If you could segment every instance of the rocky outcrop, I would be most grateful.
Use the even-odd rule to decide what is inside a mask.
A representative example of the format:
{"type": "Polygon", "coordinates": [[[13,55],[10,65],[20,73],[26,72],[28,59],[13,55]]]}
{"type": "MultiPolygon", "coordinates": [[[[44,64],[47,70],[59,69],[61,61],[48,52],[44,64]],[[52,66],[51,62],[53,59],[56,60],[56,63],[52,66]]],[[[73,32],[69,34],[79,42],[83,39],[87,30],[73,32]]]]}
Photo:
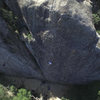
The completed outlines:
{"type": "MultiPolygon", "coordinates": [[[[100,52],[99,48],[97,44],[99,38],[98,37],[95,30],[94,26],[92,22],[92,15],[90,2],[86,0],[17,0],[17,2],[23,17],[27,27],[31,34],[29,39],[27,35],[28,34],[23,31],[22,30],[20,34],[22,34],[22,38],[21,42],[22,42],[22,39],[26,46],[25,49],[28,49],[27,53],[24,53],[21,57],[21,52],[19,55],[11,57],[11,62],[9,62],[9,67],[8,65],[9,70],[7,73],[8,68],[3,69],[3,70],[6,74],[10,71],[17,74],[21,76],[34,78],[40,78],[40,79],[56,83],[65,84],[80,84],[87,83],[94,80],[100,80],[100,74],[99,76],[100,70],[99,71],[100,63],[100,55],[99,51],[100,52]],[[30,55],[35,58],[35,60],[37,64],[35,67],[34,63],[34,60],[26,55],[30,51],[30,55]],[[26,65],[27,62],[31,62],[27,64],[26,65]],[[25,59],[23,57],[24,55],[25,59]]],[[[0,52],[5,58],[8,54],[7,55],[8,50],[2,50],[1,48],[0,52]]],[[[13,4],[8,3],[14,0],[6,0],[6,5],[7,3],[9,7],[13,4]]],[[[22,46],[23,52],[24,50],[22,44],[20,43],[19,45],[22,46]]],[[[7,58],[2,60],[7,61],[7,58]]],[[[1,69],[3,68],[5,67],[1,67],[1,69]]],[[[18,15],[19,17],[19,14],[15,14],[18,15]]]]}
{"type": "Polygon", "coordinates": [[[13,35],[16,33],[11,33],[11,31],[9,30],[7,25],[5,21],[0,17],[0,72],[8,75],[18,76],[31,77],[29,76],[34,77],[41,78],[42,76],[40,72],[39,73],[37,67],[34,62],[33,60],[32,62],[32,58],[28,52],[26,48],[22,42],[18,40],[17,36],[13,35]],[[29,60],[30,58],[30,62],[29,60]]]}

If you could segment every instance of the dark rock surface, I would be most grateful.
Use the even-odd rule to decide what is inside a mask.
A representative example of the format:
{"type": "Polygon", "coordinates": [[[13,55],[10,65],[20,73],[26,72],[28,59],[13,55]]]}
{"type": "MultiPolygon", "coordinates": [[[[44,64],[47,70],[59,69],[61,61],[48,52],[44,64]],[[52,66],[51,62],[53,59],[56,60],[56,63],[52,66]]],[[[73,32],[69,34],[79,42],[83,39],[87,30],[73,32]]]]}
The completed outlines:
{"type": "MultiPolygon", "coordinates": [[[[100,80],[100,52],[99,48],[97,44],[99,38],[98,37],[95,30],[94,26],[92,22],[92,15],[90,2],[86,0],[17,0],[19,6],[26,24],[31,33],[32,37],[28,40],[24,40],[26,46],[34,58],[35,58],[43,77],[42,79],[47,80],[53,82],[64,84],[73,83],[71,84],[78,83],[82,84],[95,80],[100,80]]],[[[32,77],[36,75],[37,78],[37,74],[34,75],[34,70],[30,70],[33,74],[31,76],[30,72],[19,68],[22,68],[21,65],[17,68],[23,72],[20,73],[24,73],[25,76],[32,77]]],[[[28,59],[28,61],[32,60],[33,59],[28,59]]],[[[29,68],[26,65],[25,68],[29,68]]],[[[25,39],[25,33],[24,35],[23,39],[24,37],[25,39]]],[[[29,65],[31,69],[31,67],[33,66],[29,65]]],[[[9,2],[10,0],[6,1],[9,2]]]]}
{"type": "Polygon", "coordinates": [[[32,58],[25,47],[25,46],[22,42],[18,40],[16,36],[14,34],[16,33],[11,33],[11,31],[9,31],[9,29],[5,21],[0,17],[0,73],[3,73],[8,75],[17,76],[28,77],[32,76],[30,77],[42,78],[42,76],[34,62],[31,60],[32,58]],[[30,58],[30,62],[29,60],[30,58]]]}

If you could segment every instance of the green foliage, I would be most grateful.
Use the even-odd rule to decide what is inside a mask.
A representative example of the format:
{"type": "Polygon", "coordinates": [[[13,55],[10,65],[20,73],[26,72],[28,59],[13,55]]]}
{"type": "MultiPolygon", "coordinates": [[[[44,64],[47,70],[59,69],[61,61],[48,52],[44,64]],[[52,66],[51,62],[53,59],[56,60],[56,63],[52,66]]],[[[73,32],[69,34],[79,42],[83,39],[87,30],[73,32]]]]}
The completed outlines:
{"type": "Polygon", "coordinates": [[[19,89],[17,95],[11,100],[31,100],[31,93],[25,89],[19,89]]]}
{"type": "Polygon", "coordinates": [[[69,100],[69,99],[62,97],[61,100],[69,100]]]}
{"type": "Polygon", "coordinates": [[[15,86],[10,86],[9,89],[12,93],[16,93],[17,92],[17,88],[13,87],[15,86]]]}
{"type": "Polygon", "coordinates": [[[94,24],[98,24],[100,21],[100,10],[98,10],[96,14],[95,12],[93,15],[93,20],[94,24]]]}
{"type": "Polygon", "coordinates": [[[100,30],[95,31],[100,35],[100,30]]]}
{"type": "Polygon", "coordinates": [[[13,12],[4,8],[0,8],[0,12],[2,17],[3,17],[10,27],[11,28],[14,30],[16,30],[17,29],[16,24],[16,23],[18,19],[18,17],[13,14],[13,12]]]}
{"type": "Polygon", "coordinates": [[[98,24],[100,21],[100,15],[98,14],[93,14],[93,20],[94,24],[98,24]]]}
{"type": "Polygon", "coordinates": [[[8,94],[8,92],[7,94],[8,89],[4,87],[4,86],[0,84],[0,100],[11,100],[11,98],[8,94]]]}
{"type": "Polygon", "coordinates": [[[100,96],[100,91],[98,91],[98,96],[100,96]]]}
{"type": "Polygon", "coordinates": [[[28,40],[31,40],[32,39],[32,35],[30,33],[28,34],[27,35],[28,40]]]}
{"type": "Polygon", "coordinates": [[[31,92],[26,90],[27,89],[20,88],[22,89],[18,89],[13,86],[8,87],[10,88],[4,87],[4,86],[0,84],[0,100],[31,100],[31,92]]]}
{"type": "Polygon", "coordinates": [[[93,15],[93,21],[98,34],[100,34],[100,9],[98,9],[97,12],[96,11],[93,15]]]}
{"type": "Polygon", "coordinates": [[[97,100],[100,100],[100,91],[98,91],[98,96],[97,100]]]}

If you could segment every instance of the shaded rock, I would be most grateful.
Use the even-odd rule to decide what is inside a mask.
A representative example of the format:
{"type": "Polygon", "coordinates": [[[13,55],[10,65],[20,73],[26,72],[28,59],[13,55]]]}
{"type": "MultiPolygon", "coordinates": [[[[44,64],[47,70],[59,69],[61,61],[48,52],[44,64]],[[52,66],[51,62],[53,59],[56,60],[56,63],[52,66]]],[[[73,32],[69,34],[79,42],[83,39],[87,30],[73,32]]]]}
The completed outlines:
{"type": "Polygon", "coordinates": [[[70,85],[63,85],[55,84],[48,82],[43,83],[41,80],[33,79],[31,79],[19,77],[6,76],[2,78],[9,82],[9,85],[11,83],[12,84],[18,88],[25,88],[31,91],[33,96],[38,97],[40,97],[40,95],[44,97],[48,97],[47,98],[46,100],[50,98],[54,98],[59,97],[60,98],[64,96],[68,96],[69,94],[68,95],[69,90],[74,86],[70,85]]]}
{"type": "Polygon", "coordinates": [[[21,11],[17,2],[17,0],[6,0],[4,1],[5,3],[8,7],[14,14],[17,18],[18,17],[16,24],[18,29],[19,29],[19,31],[23,29],[23,27],[27,26],[26,25],[23,19],[23,17],[21,13],[21,11]]]}
{"type": "Polygon", "coordinates": [[[19,40],[17,36],[15,36],[15,33],[11,33],[11,32],[8,27],[5,21],[0,17],[0,72],[4,74],[16,76],[25,77],[31,77],[29,76],[33,77],[40,78],[38,79],[42,78],[42,76],[39,70],[38,71],[36,64],[35,66],[34,58],[32,61],[32,58],[25,47],[25,45],[19,40]],[[29,60],[30,58],[30,62],[29,60]]]}
{"type": "MultiPolygon", "coordinates": [[[[5,21],[0,17],[0,33],[4,33],[3,34],[3,37],[6,38],[9,32],[8,26],[7,25],[5,21]],[[2,28],[2,26],[3,26],[3,27],[2,28]]],[[[2,34],[0,34],[0,35],[1,35],[2,34]]]]}
{"type": "MultiPolygon", "coordinates": [[[[21,10],[22,15],[27,26],[31,34],[31,38],[29,38],[30,40],[26,39],[24,40],[25,36],[27,39],[26,32],[23,37],[23,40],[26,45],[26,46],[30,53],[35,59],[38,66],[37,68],[39,73],[43,73],[42,74],[43,77],[41,79],[55,83],[66,84],[70,83],[73,84],[78,83],[76,84],[81,84],[89,82],[95,80],[100,80],[99,70],[100,54],[100,50],[97,44],[99,38],[96,33],[94,26],[92,22],[92,15],[90,1],[84,0],[17,0],[18,4],[19,5],[16,5],[20,7],[19,11],[15,10],[14,12],[16,12],[18,16],[19,14],[20,9],[21,10]]],[[[25,72],[22,72],[22,75],[30,77],[38,76],[38,73],[34,75],[34,67],[33,70],[25,70],[25,72]]],[[[7,4],[11,7],[10,1],[13,4],[14,1],[7,0],[7,4]]],[[[19,73],[23,67],[22,68],[21,65],[17,68],[19,68],[19,73]]],[[[26,69],[28,68],[32,68],[32,66],[30,63],[29,67],[25,67],[26,69]]],[[[32,61],[32,57],[26,60],[28,61],[32,61]]],[[[17,66],[14,62],[14,66],[17,66]]],[[[25,54],[25,58],[27,58],[25,54]]],[[[16,72],[16,76],[17,74],[18,72],[16,72]]],[[[20,55],[17,56],[20,57],[20,55]]],[[[20,63],[20,61],[17,62],[20,63]]],[[[23,30],[22,33],[23,35],[23,30]]],[[[15,60],[15,55],[14,58],[15,60]]]]}
{"type": "Polygon", "coordinates": [[[67,83],[86,83],[95,80],[99,80],[100,76],[99,75],[100,71],[96,69],[100,68],[98,63],[98,67],[97,65],[97,61],[99,63],[98,52],[97,51],[96,44],[98,40],[94,26],[92,22],[92,16],[90,2],[85,0],[80,1],[76,0],[62,0],[64,1],[58,0],[42,0],[38,1],[34,0],[26,1],[28,0],[18,0],[19,5],[21,9],[22,13],[25,18],[25,22],[26,22],[29,29],[33,35],[35,39],[35,41],[28,44],[30,52],[31,52],[37,61],[47,81],[48,80],[54,82],[66,84],[67,83]]]}

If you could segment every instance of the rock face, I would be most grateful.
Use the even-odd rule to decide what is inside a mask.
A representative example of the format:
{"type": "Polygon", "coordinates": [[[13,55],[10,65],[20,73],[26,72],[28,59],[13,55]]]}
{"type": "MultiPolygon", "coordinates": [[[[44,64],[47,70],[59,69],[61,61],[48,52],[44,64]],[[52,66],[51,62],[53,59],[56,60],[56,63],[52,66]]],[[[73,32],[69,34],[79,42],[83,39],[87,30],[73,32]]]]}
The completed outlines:
{"type": "Polygon", "coordinates": [[[8,27],[5,21],[0,17],[0,73],[3,73],[9,75],[27,77],[33,76],[37,78],[41,78],[42,77],[40,72],[38,72],[39,70],[38,71],[37,67],[33,61],[32,62],[31,58],[32,59],[29,53],[27,51],[23,43],[17,39],[17,36],[16,38],[13,32],[11,35],[11,31],[9,31],[8,27]],[[28,61],[29,59],[30,59],[30,61],[28,61]]]}
{"type": "MultiPolygon", "coordinates": [[[[24,76],[32,77],[36,76],[35,77],[52,82],[64,84],[70,84],[68,83],[75,84],[81,84],[89,82],[95,80],[100,80],[100,55],[99,51],[100,52],[99,48],[97,44],[99,38],[98,37],[95,30],[94,26],[92,22],[92,18],[91,7],[90,2],[89,2],[85,0],[17,0],[19,6],[23,16],[25,22],[32,36],[31,37],[30,41],[24,40],[25,43],[27,48],[30,52],[33,57],[35,58],[37,63],[39,67],[36,69],[40,70],[35,75],[34,72],[35,68],[32,69],[34,70],[31,70],[33,74],[30,74],[29,70],[25,71],[23,67],[23,70],[21,65],[17,68],[19,68],[18,73],[22,73],[26,74],[24,76]],[[41,72],[42,73],[39,77],[39,75],[36,75],[41,72]]],[[[5,0],[7,1],[10,7],[10,2],[13,0],[5,0]]],[[[28,61],[33,60],[30,58],[26,60],[28,61]]],[[[25,66],[26,70],[29,67],[25,66]]],[[[33,66],[29,64],[30,68],[33,66]]],[[[1,54],[1,49],[0,52],[1,54]]]]}

